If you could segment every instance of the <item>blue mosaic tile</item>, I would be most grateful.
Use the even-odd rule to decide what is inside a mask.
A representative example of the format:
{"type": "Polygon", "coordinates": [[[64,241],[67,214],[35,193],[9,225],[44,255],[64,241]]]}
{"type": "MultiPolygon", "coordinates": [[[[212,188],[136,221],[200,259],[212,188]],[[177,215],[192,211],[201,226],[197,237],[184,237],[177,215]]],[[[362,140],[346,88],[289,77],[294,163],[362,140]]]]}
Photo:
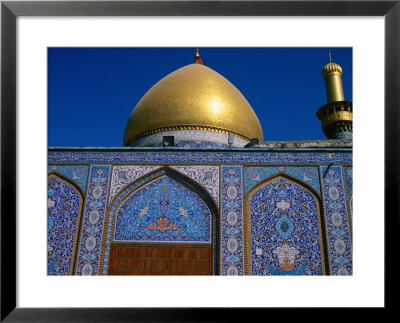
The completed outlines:
{"type": "Polygon", "coordinates": [[[353,191],[352,184],[353,176],[352,167],[342,167],[343,180],[345,185],[346,198],[348,199],[353,191]]]}
{"type": "Polygon", "coordinates": [[[86,190],[87,179],[89,167],[88,165],[48,165],[48,172],[56,172],[65,176],[69,178],[79,185],[82,189],[84,193],[86,190]]]}
{"type": "Polygon", "coordinates": [[[226,150],[211,149],[206,151],[181,150],[174,150],[153,148],[155,151],[145,151],[138,149],[128,149],[120,151],[48,151],[48,163],[82,163],[127,164],[131,163],[136,164],[219,164],[223,165],[230,164],[236,165],[263,164],[305,164],[309,165],[328,164],[352,164],[352,156],[351,152],[338,152],[332,153],[303,151],[293,152],[277,152],[265,150],[260,150],[250,151],[234,149],[226,150]]]}
{"type": "Polygon", "coordinates": [[[211,243],[211,226],[212,216],[210,211],[204,201],[194,192],[175,180],[167,176],[163,176],[139,189],[127,198],[117,211],[116,215],[114,237],[113,241],[120,242],[179,242],[202,243],[211,243]]]}
{"type": "Polygon", "coordinates": [[[244,260],[243,256],[244,252],[243,237],[243,196],[242,173],[242,166],[222,166],[221,169],[222,174],[221,183],[221,224],[222,228],[221,237],[221,275],[244,275],[244,260]]]}
{"type": "MultiPolygon", "coordinates": [[[[107,274],[111,241],[128,242],[173,242],[208,243],[219,240],[219,263],[222,275],[244,275],[246,262],[250,251],[251,275],[322,275],[321,243],[319,226],[313,222],[317,219],[311,200],[307,200],[306,214],[301,215],[310,223],[301,225],[290,213],[296,194],[314,196],[300,185],[303,181],[318,193],[324,204],[330,272],[334,275],[352,275],[351,223],[352,219],[352,153],[345,150],[332,152],[312,151],[285,151],[254,149],[220,149],[198,150],[181,148],[174,150],[156,148],[149,149],[94,150],[90,151],[80,150],[73,151],[49,150],[48,172],[63,175],[75,183],[85,192],[85,203],[82,207],[82,223],[79,244],[71,248],[68,244],[68,232],[72,233],[73,224],[64,221],[71,218],[67,213],[76,211],[77,196],[73,192],[73,185],[63,190],[72,206],[57,206],[61,211],[48,216],[49,228],[54,228],[57,221],[64,223],[63,233],[67,237],[64,246],[58,243],[54,232],[49,233],[48,247],[54,256],[48,258],[48,275],[64,275],[72,270],[72,257],[77,252],[75,273],[79,275],[107,274]],[[275,211],[279,214],[273,217],[260,211],[255,199],[250,227],[264,244],[271,240],[268,255],[255,241],[249,244],[245,241],[244,210],[243,205],[245,198],[257,184],[265,188],[260,182],[280,172],[300,181],[277,177],[290,183],[288,190],[271,189],[269,199],[275,199],[275,211]],[[133,179],[121,177],[119,186],[110,179],[111,167],[125,170],[146,171],[133,179]],[[199,185],[204,194],[199,197],[181,182],[194,180],[190,185],[199,185]],[[217,230],[213,215],[219,213],[221,230],[217,230]],[[262,231],[257,219],[270,222],[262,231]],[[170,167],[178,171],[173,178],[169,178],[170,167]],[[168,187],[172,195],[164,195],[161,187],[168,187]],[[200,230],[192,230],[191,218],[196,219],[194,226],[200,230]],[[106,219],[106,210],[110,201],[109,215],[106,219]],[[214,207],[215,203],[220,203],[219,211],[214,207]],[[286,201],[292,206],[286,211],[286,201]],[[176,176],[181,176],[180,181],[175,181],[176,176]],[[115,232],[111,229],[115,220],[115,232]],[[102,244],[105,250],[101,255],[102,244]],[[270,234],[269,241],[266,233],[270,234]]],[[[263,199],[260,188],[258,199],[263,199]]],[[[49,196],[54,193],[49,187],[49,196]]],[[[61,196],[60,190],[55,196],[61,196]]]]}
{"type": "Polygon", "coordinates": [[[92,165],[90,169],[90,173],[85,205],[84,210],[84,217],[82,222],[82,226],[76,273],[78,275],[98,275],[103,232],[109,185],[110,170],[110,166],[98,166],[92,165]]]}
{"type": "Polygon", "coordinates": [[[326,227],[328,238],[328,250],[329,254],[331,275],[352,275],[352,249],[351,236],[348,218],[346,200],[346,194],[344,184],[342,180],[342,168],[338,166],[324,167],[321,167],[322,185],[326,222],[326,227]]]}
{"type": "MultiPolygon", "coordinates": [[[[195,148],[225,148],[230,149],[231,147],[229,144],[225,144],[217,142],[203,141],[199,140],[193,141],[195,140],[175,140],[174,143],[174,147],[195,148]]],[[[161,142],[151,143],[153,144],[148,144],[147,147],[163,147],[163,145],[162,140],[161,142]]]]}
{"type": "Polygon", "coordinates": [[[268,166],[262,167],[244,167],[245,181],[245,194],[247,194],[253,186],[262,181],[270,177],[279,173],[285,173],[293,177],[298,179],[314,188],[318,194],[321,194],[320,189],[319,176],[318,167],[304,167],[300,166],[296,167],[288,166],[268,166]]]}
{"type": "Polygon", "coordinates": [[[303,187],[284,177],[278,177],[266,183],[246,197],[247,227],[248,255],[249,273],[253,275],[323,275],[323,241],[321,232],[319,228],[319,205],[316,197],[303,187]]]}
{"type": "Polygon", "coordinates": [[[81,195],[78,190],[68,183],[60,178],[56,175],[51,175],[48,179],[48,257],[47,261],[48,269],[48,275],[68,275],[73,273],[72,271],[74,252],[76,247],[76,243],[80,218],[83,206],[83,201],[81,195]]]}

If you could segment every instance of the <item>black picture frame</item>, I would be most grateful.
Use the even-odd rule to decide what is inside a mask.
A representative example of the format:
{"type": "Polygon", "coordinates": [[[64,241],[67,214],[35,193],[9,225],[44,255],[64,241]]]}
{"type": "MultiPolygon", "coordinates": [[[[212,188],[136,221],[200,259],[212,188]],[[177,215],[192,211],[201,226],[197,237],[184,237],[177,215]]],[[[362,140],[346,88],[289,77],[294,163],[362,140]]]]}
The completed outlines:
{"type": "MultiPolygon", "coordinates": [[[[244,309],[216,308],[212,309],[174,308],[73,308],[16,308],[17,290],[16,237],[16,127],[16,35],[16,20],[18,16],[384,16],[385,24],[385,179],[385,309],[392,309],[395,305],[390,290],[396,288],[399,274],[394,273],[395,267],[391,261],[397,260],[396,247],[392,239],[399,236],[399,150],[400,70],[400,1],[367,1],[276,1],[261,0],[257,1],[1,1],[1,242],[1,295],[1,321],[10,322],[95,322],[145,322],[234,321],[241,320],[239,314],[244,309]]],[[[247,309],[255,312],[250,315],[255,318],[259,310],[247,309]]]]}

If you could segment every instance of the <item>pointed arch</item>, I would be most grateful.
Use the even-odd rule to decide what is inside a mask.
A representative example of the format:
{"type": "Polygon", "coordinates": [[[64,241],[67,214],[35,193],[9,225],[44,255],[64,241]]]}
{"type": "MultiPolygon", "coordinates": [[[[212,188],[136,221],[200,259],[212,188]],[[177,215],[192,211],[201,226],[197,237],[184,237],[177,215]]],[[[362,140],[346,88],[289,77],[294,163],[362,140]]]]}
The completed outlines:
{"type": "Polygon", "coordinates": [[[176,170],[164,165],[163,167],[152,171],[133,181],[118,193],[111,201],[106,213],[104,234],[100,265],[100,274],[107,274],[108,263],[110,255],[109,253],[111,242],[112,244],[115,232],[116,214],[123,203],[134,194],[146,186],[164,177],[172,179],[196,194],[205,204],[210,211],[211,217],[211,222],[210,226],[211,232],[211,242],[213,250],[212,255],[213,259],[212,264],[214,274],[219,273],[219,268],[217,260],[217,255],[219,252],[219,235],[220,227],[218,217],[219,211],[212,197],[204,187],[192,179],[176,170]]]}
{"type": "MultiPolygon", "coordinates": [[[[68,274],[71,275],[75,272],[76,262],[80,237],[80,232],[83,214],[83,208],[85,196],[80,186],[69,178],[55,171],[50,171],[48,175],[48,226],[50,225],[50,221],[54,221],[53,217],[50,216],[50,211],[53,206],[54,201],[50,198],[50,194],[55,191],[49,189],[51,178],[67,186],[74,191],[79,198],[78,206],[76,208],[76,220],[72,219],[69,230],[57,234],[65,235],[64,239],[60,239],[57,243],[53,240],[52,234],[48,227],[48,263],[50,255],[54,255],[55,250],[60,248],[60,242],[63,242],[67,244],[66,249],[63,254],[64,258],[69,257],[70,261],[68,274]],[[68,241],[72,241],[72,247],[70,242],[68,241]]],[[[58,211],[56,215],[65,215],[69,219],[75,215],[66,213],[65,211],[69,210],[74,200],[70,198],[64,197],[65,208],[63,207],[58,211]]],[[[60,224],[67,225],[62,221],[66,219],[58,219],[60,224]]],[[[58,263],[62,263],[60,259],[58,259],[58,263]]],[[[55,224],[52,228],[56,228],[55,224]]]]}
{"type": "MultiPolygon", "coordinates": [[[[272,253],[268,248],[274,248],[283,247],[298,253],[290,239],[298,238],[294,232],[301,232],[297,226],[300,221],[297,216],[290,212],[295,210],[299,215],[314,211],[316,219],[308,218],[307,220],[310,230],[314,230],[312,239],[315,239],[313,246],[314,250],[318,237],[319,251],[319,255],[315,255],[317,263],[320,263],[322,274],[326,275],[329,274],[328,259],[325,224],[323,213],[322,202],[320,195],[313,187],[302,181],[285,173],[280,172],[261,181],[251,188],[244,198],[244,219],[245,267],[245,274],[250,276],[253,272],[253,258],[260,258],[264,257],[267,264],[269,260],[267,253],[276,258],[279,258],[279,253],[272,253]],[[308,202],[306,203],[297,197],[297,199],[286,201],[285,192],[281,190],[282,198],[277,195],[277,191],[272,189],[273,185],[283,185],[287,183],[293,193],[297,190],[306,192],[302,196],[307,196],[308,202]],[[254,233],[252,228],[256,226],[253,221],[256,217],[259,224],[259,228],[263,228],[264,232],[264,237],[254,237],[254,239],[260,239],[259,245],[262,246],[263,239],[267,241],[265,247],[268,252],[263,251],[262,247],[258,248],[255,255],[253,236],[254,233]],[[253,200],[262,197],[265,199],[257,205],[262,205],[267,201],[279,198],[282,202],[277,203],[259,208],[252,204],[253,200]],[[279,246],[267,245],[273,235],[275,243],[279,243],[279,246]],[[280,224],[286,229],[286,233],[280,230],[280,224]],[[268,216],[269,212],[275,216],[268,216]],[[315,231],[314,227],[318,227],[318,231],[315,231]],[[266,224],[261,222],[266,220],[266,224]]],[[[280,270],[270,269],[281,274],[290,274],[290,270],[286,268],[287,272],[280,270]]],[[[302,274],[302,270],[291,270],[292,274],[302,274]]]]}
{"type": "MultiPolygon", "coordinates": [[[[187,178],[194,182],[201,187],[202,187],[203,190],[206,191],[211,198],[218,209],[219,209],[219,200],[214,196],[213,196],[211,191],[204,185],[199,181],[191,177],[175,167],[181,166],[179,165],[171,165],[175,168],[171,168],[167,166],[165,166],[165,167],[170,169],[178,174],[184,178],[187,178]]],[[[206,165],[192,165],[192,167],[203,167],[206,165]]],[[[218,194],[217,194],[219,197],[219,190],[218,188],[218,194]]],[[[218,181],[219,183],[219,179],[218,177],[218,181]]]]}
{"type": "Polygon", "coordinates": [[[253,191],[258,189],[259,187],[264,185],[265,183],[270,182],[279,177],[282,177],[303,187],[309,191],[318,198],[319,202],[323,202],[321,200],[321,196],[320,192],[316,191],[316,189],[309,184],[303,181],[296,177],[290,175],[284,172],[280,172],[273,175],[262,180],[253,186],[252,187],[246,195],[245,198],[253,191]]]}
{"type": "Polygon", "coordinates": [[[207,190],[202,185],[186,175],[180,172],[165,165],[161,168],[156,169],[136,179],[127,185],[113,198],[109,204],[108,210],[112,209],[115,205],[122,197],[126,196],[127,192],[131,192],[132,190],[136,190],[147,184],[155,179],[165,175],[173,178],[196,192],[204,199],[208,206],[218,212],[218,207],[214,199],[207,190]]]}
{"type": "Polygon", "coordinates": [[[79,184],[74,181],[70,178],[56,171],[51,171],[49,172],[48,173],[48,178],[55,176],[68,183],[78,190],[82,197],[83,198],[84,198],[85,194],[83,190],[79,184]]]}

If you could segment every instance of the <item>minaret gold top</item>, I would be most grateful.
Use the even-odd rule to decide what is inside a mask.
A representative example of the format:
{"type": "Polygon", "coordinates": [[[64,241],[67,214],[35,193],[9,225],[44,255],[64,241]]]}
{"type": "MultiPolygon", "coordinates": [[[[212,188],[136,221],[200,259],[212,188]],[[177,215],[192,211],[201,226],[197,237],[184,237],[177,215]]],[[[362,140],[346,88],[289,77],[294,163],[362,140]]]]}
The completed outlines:
{"type": "Polygon", "coordinates": [[[340,101],[344,101],[343,87],[341,78],[342,74],[342,68],[337,64],[332,62],[331,54],[329,51],[329,62],[324,68],[322,74],[325,81],[327,98],[328,103],[340,101]]]}

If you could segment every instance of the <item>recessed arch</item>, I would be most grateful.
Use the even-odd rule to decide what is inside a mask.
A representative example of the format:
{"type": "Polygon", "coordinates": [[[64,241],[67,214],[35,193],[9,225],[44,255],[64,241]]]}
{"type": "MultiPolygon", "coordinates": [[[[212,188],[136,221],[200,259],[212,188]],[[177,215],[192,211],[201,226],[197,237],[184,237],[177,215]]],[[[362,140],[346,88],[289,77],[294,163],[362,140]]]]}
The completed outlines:
{"type": "MultiPolygon", "coordinates": [[[[219,245],[219,230],[218,209],[213,199],[206,189],[192,179],[177,171],[168,167],[164,166],[145,175],[129,184],[113,198],[106,213],[104,236],[100,267],[101,274],[107,274],[109,265],[110,255],[109,256],[110,245],[116,243],[128,244],[124,242],[113,242],[116,227],[117,213],[124,204],[128,202],[128,199],[132,199],[134,194],[154,183],[164,178],[168,178],[176,182],[178,186],[183,186],[182,190],[188,190],[197,196],[207,207],[210,212],[210,220],[212,255],[212,273],[217,275],[219,271],[217,257],[219,245]]],[[[142,245],[148,243],[149,247],[153,247],[158,244],[163,244],[162,241],[155,243],[154,241],[148,242],[145,241],[141,242],[136,240],[132,245],[142,245]]],[[[145,209],[142,213],[148,212],[145,209]]],[[[201,245],[201,242],[196,245],[201,245]]]]}
{"type": "Polygon", "coordinates": [[[329,274],[326,241],[325,225],[321,198],[314,188],[298,179],[282,172],[269,177],[258,183],[247,193],[244,199],[245,266],[245,274],[269,275],[280,274],[278,275],[329,274]],[[306,264],[306,257],[302,258],[307,250],[307,246],[304,241],[308,235],[310,239],[310,247],[314,253],[308,253],[313,259],[314,264],[306,264]],[[284,255],[291,254],[291,258],[284,255]]]}
{"type": "Polygon", "coordinates": [[[68,267],[68,275],[74,275],[79,243],[84,201],[84,194],[79,185],[67,177],[57,172],[53,171],[48,173],[48,273],[53,271],[56,261],[58,266],[65,266],[62,261],[64,259],[70,259],[68,267]],[[58,185],[63,186],[59,193],[57,190],[58,185]],[[56,206],[57,210],[51,210],[56,206]],[[56,231],[58,228],[63,230],[56,231]],[[65,244],[63,249],[62,243],[65,244]],[[57,198],[50,198],[54,196],[57,198]]]}

